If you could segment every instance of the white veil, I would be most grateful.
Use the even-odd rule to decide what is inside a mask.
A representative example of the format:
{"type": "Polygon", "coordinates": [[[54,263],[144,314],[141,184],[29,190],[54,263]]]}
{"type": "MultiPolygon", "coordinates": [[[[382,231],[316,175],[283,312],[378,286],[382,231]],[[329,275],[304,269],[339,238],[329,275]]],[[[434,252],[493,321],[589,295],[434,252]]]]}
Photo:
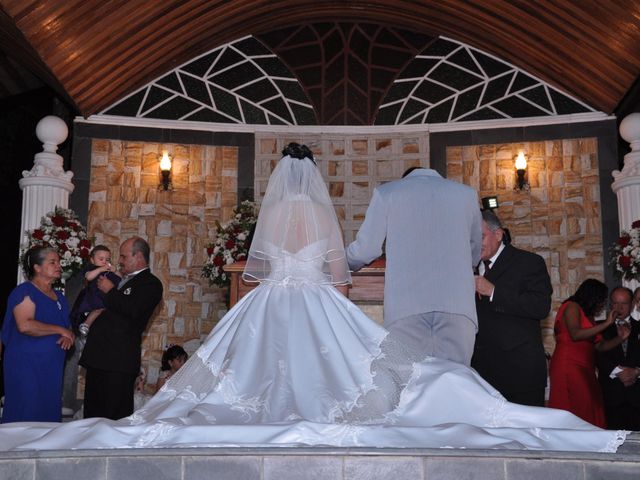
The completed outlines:
{"type": "Polygon", "coordinates": [[[286,268],[280,272],[274,272],[274,265],[288,265],[287,260],[293,258],[298,266],[293,273],[303,274],[307,271],[322,272],[321,278],[313,278],[314,283],[347,284],[351,279],[344,249],[341,229],[325,183],[313,160],[307,157],[300,159],[285,155],[278,163],[271,176],[261,205],[254,236],[251,244],[243,277],[247,281],[281,281],[291,274],[286,268]],[[300,263],[309,265],[309,269],[299,267],[300,263]]]}

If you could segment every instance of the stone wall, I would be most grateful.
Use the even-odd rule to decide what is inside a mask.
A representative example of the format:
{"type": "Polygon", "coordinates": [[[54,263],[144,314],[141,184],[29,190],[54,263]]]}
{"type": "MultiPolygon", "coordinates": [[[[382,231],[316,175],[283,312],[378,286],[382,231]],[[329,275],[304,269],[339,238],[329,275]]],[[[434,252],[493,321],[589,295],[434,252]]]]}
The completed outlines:
{"type": "Polygon", "coordinates": [[[515,246],[538,253],[545,259],[554,289],[552,311],[543,325],[543,337],[546,349],[551,353],[554,347],[553,328],[555,313],[562,301],[572,294],[583,280],[590,277],[603,280],[603,253],[597,140],[592,138],[518,143],[448,147],[447,152],[447,164],[448,178],[460,181],[477,189],[480,197],[497,195],[500,206],[496,211],[505,226],[509,228],[515,246]],[[516,176],[513,159],[520,149],[528,155],[528,176],[530,191],[514,191],[516,176]]]}
{"type": "MultiPolygon", "coordinates": [[[[162,280],[165,290],[163,303],[151,322],[143,342],[143,366],[147,369],[149,385],[155,384],[164,347],[170,343],[183,345],[192,353],[226,311],[225,292],[200,277],[207,242],[214,238],[216,220],[223,222],[229,219],[238,201],[238,147],[169,144],[94,139],[92,143],[88,230],[95,240],[110,247],[115,264],[120,241],[138,234],[150,242],[152,271],[162,280]],[[158,189],[160,183],[159,160],[164,149],[173,157],[172,177],[173,189],[167,192],[158,189]]],[[[476,187],[480,197],[497,194],[501,205],[497,212],[511,231],[514,245],[540,253],[547,263],[554,288],[552,313],[542,327],[545,346],[551,352],[553,348],[553,317],[560,303],[587,277],[603,278],[597,143],[595,138],[471,146],[447,147],[447,177],[476,187]],[[531,191],[514,191],[515,176],[513,158],[521,148],[529,155],[528,177],[531,191]]],[[[284,146],[291,141],[307,144],[313,151],[330,191],[347,243],[353,240],[363,219],[375,185],[399,178],[409,166],[429,166],[429,141],[427,133],[357,134],[286,134],[261,132],[255,138],[254,188],[257,202],[262,198],[270,175],[284,146]]],[[[369,316],[381,321],[381,309],[377,306],[364,306],[369,316]]]]}
{"type": "Polygon", "coordinates": [[[88,231],[97,244],[105,244],[112,250],[112,262],[117,264],[119,243],[136,234],[149,241],[151,252],[151,270],[161,279],[164,286],[164,298],[144,337],[142,362],[148,373],[147,383],[155,384],[164,347],[170,343],[183,345],[190,354],[194,351],[226,310],[224,291],[216,287],[209,287],[207,281],[200,276],[205,257],[205,245],[214,235],[216,220],[222,222],[230,219],[237,200],[238,148],[230,147],[166,144],[94,139],[92,143],[88,231]],[[164,149],[172,156],[172,190],[164,191],[159,189],[160,179],[159,160],[164,149]]]}
{"type": "Polygon", "coordinates": [[[307,145],[312,151],[317,161],[318,167],[327,183],[331,197],[347,243],[353,240],[363,219],[374,189],[379,184],[400,178],[403,172],[411,166],[429,166],[428,133],[418,133],[370,134],[309,134],[296,136],[264,133],[256,134],[255,195],[258,201],[263,197],[270,174],[281,156],[281,151],[286,144],[293,141],[307,145]]]}

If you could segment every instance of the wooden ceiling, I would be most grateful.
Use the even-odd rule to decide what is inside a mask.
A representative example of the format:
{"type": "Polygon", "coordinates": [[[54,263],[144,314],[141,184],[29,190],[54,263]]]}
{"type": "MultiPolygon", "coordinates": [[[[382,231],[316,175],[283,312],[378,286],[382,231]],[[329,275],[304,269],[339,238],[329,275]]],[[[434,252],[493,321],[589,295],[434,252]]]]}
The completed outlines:
{"type": "Polygon", "coordinates": [[[412,30],[430,36],[443,35],[463,42],[492,54],[517,66],[602,111],[611,114],[640,75],[640,2],[628,0],[381,0],[64,0],[0,0],[0,46],[7,55],[15,55],[42,79],[71,99],[81,114],[86,116],[99,112],[162,74],[215,47],[249,34],[261,34],[302,23],[329,21],[365,21],[412,30]]]}

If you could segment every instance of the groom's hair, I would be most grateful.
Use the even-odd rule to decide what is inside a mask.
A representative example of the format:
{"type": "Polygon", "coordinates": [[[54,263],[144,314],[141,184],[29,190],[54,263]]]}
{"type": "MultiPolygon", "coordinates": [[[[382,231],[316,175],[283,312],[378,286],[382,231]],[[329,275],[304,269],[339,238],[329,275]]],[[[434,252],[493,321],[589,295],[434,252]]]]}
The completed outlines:
{"type": "Polygon", "coordinates": [[[422,169],[423,169],[423,167],[415,166],[409,168],[403,173],[401,178],[404,178],[408,175],[415,170],[422,169]]]}

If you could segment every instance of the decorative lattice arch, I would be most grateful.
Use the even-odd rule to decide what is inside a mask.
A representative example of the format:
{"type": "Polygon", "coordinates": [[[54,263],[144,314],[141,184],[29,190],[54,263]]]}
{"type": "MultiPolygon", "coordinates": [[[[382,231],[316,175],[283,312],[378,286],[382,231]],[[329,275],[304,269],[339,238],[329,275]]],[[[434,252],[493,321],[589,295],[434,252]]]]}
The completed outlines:
{"type": "MultiPolygon", "coordinates": [[[[246,37],[217,48],[177,68],[137,91],[106,110],[101,114],[144,118],[221,123],[278,125],[317,125],[317,106],[307,96],[305,87],[282,59],[254,37],[246,37]]],[[[514,66],[462,43],[450,39],[440,38],[432,42],[409,62],[392,79],[375,115],[374,125],[430,124],[571,114],[593,112],[592,108],[514,66]]]]}
{"type": "Polygon", "coordinates": [[[589,112],[593,109],[513,66],[492,56],[454,40],[440,38],[415,58],[396,79],[379,109],[375,124],[384,125],[439,123],[449,123],[463,121],[562,115],[589,112]]]}

